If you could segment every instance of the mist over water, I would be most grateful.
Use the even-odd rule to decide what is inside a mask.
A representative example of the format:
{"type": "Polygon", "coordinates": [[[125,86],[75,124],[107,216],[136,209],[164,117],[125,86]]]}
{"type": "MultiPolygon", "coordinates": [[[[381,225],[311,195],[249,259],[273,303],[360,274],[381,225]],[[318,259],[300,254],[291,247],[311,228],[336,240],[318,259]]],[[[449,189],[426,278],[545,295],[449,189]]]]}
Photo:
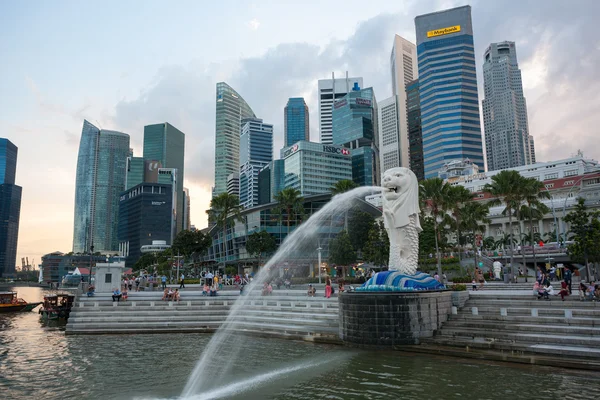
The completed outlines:
{"type": "Polygon", "coordinates": [[[257,274],[245,290],[245,295],[240,297],[233,305],[224,323],[212,337],[191,374],[182,394],[183,398],[192,398],[196,394],[207,392],[223,384],[223,377],[228,375],[233,365],[239,362],[243,362],[244,356],[240,353],[243,343],[252,339],[235,333],[241,329],[237,326],[237,317],[243,310],[243,304],[249,297],[259,294],[263,284],[269,280],[272,267],[285,262],[287,257],[301,248],[310,247],[315,254],[318,245],[316,240],[320,227],[332,216],[349,210],[353,204],[356,198],[365,196],[370,193],[381,191],[381,187],[369,186],[363,186],[335,196],[329,202],[293,231],[282,244],[278,250],[257,274]]]}

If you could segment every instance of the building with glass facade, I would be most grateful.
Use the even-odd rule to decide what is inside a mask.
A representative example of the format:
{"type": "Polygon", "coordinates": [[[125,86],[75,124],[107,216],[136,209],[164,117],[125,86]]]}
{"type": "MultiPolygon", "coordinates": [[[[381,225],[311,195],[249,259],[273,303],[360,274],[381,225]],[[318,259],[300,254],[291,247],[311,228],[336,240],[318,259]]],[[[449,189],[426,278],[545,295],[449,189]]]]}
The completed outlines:
{"type": "Polygon", "coordinates": [[[363,77],[349,77],[346,71],[346,77],[336,79],[334,73],[332,73],[332,79],[324,79],[318,81],[318,93],[319,99],[318,108],[319,118],[320,140],[321,144],[333,144],[332,131],[332,117],[333,105],[336,100],[340,99],[350,92],[355,84],[362,88],[363,84],[363,77]]]}
{"type": "Polygon", "coordinates": [[[352,91],[334,104],[332,116],[332,136],[334,145],[343,146],[351,150],[354,175],[352,179],[359,185],[378,185],[380,180],[378,126],[376,101],[372,88],[361,89],[356,84],[352,91]],[[364,169],[371,166],[370,172],[364,169]]]}
{"type": "Polygon", "coordinates": [[[216,84],[216,118],[215,141],[215,185],[213,189],[213,197],[222,193],[227,192],[227,177],[233,173],[239,173],[240,161],[240,139],[241,123],[242,119],[253,118],[257,118],[250,107],[236,91],[223,81],[216,84]]]}
{"type": "Polygon", "coordinates": [[[381,150],[381,157],[380,159],[382,172],[391,168],[400,167],[400,149],[399,145],[400,131],[397,100],[397,96],[393,96],[389,98],[378,102],[377,106],[378,112],[378,117],[379,147],[381,150]]]}
{"type": "Polygon", "coordinates": [[[415,174],[419,181],[425,179],[423,149],[423,141],[421,125],[421,117],[419,91],[419,79],[406,83],[406,99],[409,149],[409,167],[415,174]]]}
{"type": "Polygon", "coordinates": [[[273,125],[264,123],[262,119],[251,118],[242,120],[240,139],[239,202],[245,208],[249,208],[258,205],[259,190],[258,189],[258,177],[260,170],[269,164],[273,159],[273,125]]]}
{"type": "Polygon", "coordinates": [[[93,245],[93,252],[103,252],[112,253],[118,250],[117,228],[119,201],[120,194],[125,190],[126,173],[130,139],[129,135],[119,132],[99,129],[84,119],[79,149],[76,174],[73,249],[73,253],[82,253],[89,252],[93,245]]]}
{"type": "Polygon", "coordinates": [[[127,160],[126,188],[126,190],[131,188],[144,182],[144,174],[145,170],[144,159],[143,157],[133,157],[133,153],[131,153],[127,160]]]}
{"type": "Polygon", "coordinates": [[[350,150],[341,146],[327,145],[311,142],[302,141],[281,150],[281,157],[284,161],[285,180],[283,184],[285,188],[291,187],[299,190],[302,196],[306,196],[330,192],[333,185],[339,181],[352,179],[352,158],[350,150]]]}
{"type": "Polygon", "coordinates": [[[267,204],[271,202],[271,192],[271,171],[272,163],[270,163],[262,169],[261,169],[258,175],[258,205],[267,204]]]}
{"type": "Polygon", "coordinates": [[[15,273],[19,226],[22,188],[15,184],[18,148],[10,141],[4,138],[0,138],[0,277],[12,277],[15,273]]]}
{"type": "Polygon", "coordinates": [[[516,167],[535,163],[535,151],[529,134],[526,101],[523,94],[521,72],[518,65],[515,42],[492,43],[486,50],[484,54],[483,74],[484,80],[484,98],[482,102],[482,108],[485,132],[487,166],[488,170],[497,170],[516,167]]]}
{"type": "MultiPolygon", "coordinates": [[[[259,261],[256,257],[249,254],[246,249],[247,237],[255,232],[266,231],[275,238],[278,247],[300,224],[327,204],[331,198],[331,192],[316,195],[304,196],[304,203],[305,216],[295,215],[291,218],[288,232],[287,217],[278,213],[277,208],[277,203],[271,203],[247,209],[242,210],[242,221],[237,221],[227,229],[227,256],[224,252],[222,228],[214,226],[209,228],[206,233],[212,237],[212,244],[204,261],[210,261],[235,265],[252,268],[257,266],[259,261]]],[[[318,255],[317,248],[322,247],[322,260],[326,261],[329,255],[329,241],[343,230],[345,225],[345,212],[332,213],[321,216],[320,227],[314,235],[306,237],[296,243],[295,250],[286,255],[285,265],[275,267],[292,268],[299,272],[295,272],[296,276],[308,276],[312,270],[316,270],[318,255]]],[[[369,213],[377,218],[381,216],[381,210],[362,199],[355,199],[354,206],[360,210],[369,213]]],[[[324,146],[321,144],[301,141],[293,145],[305,143],[318,146],[324,146]]],[[[265,256],[260,261],[262,266],[265,262],[265,256]]]]}
{"type": "Polygon", "coordinates": [[[183,209],[184,211],[183,222],[184,224],[183,229],[186,230],[190,230],[191,226],[191,198],[189,193],[189,189],[184,187],[183,191],[184,193],[184,205],[183,209]]]}
{"type": "Polygon", "coordinates": [[[289,98],[288,102],[284,110],[284,147],[287,147],[301,140],[308,141],[310,140],[309,133],[309,111],[304,98],[300,97],[301,98],[289,98]]]}
{"type": "Polygon", "coordinates": [[[171,246],[173,238],[173,228],[175,224],[175,208],[172,201],[174,197],[173,184],[143,183],[123,192],[120,197],[118,232],[119,248],[119,254],[125,258],[126,267],[133,267],[142,254],[141,247],[145,245],[151,245],[153,241],[162,240],[171,246]]]}
{"type": "Polygon", "coordinates": [[[419,83],[425,178],[436,177],[441,167],[448,161],[467,158],[479,165],[484,165],[480,122],[471,10],[470,5],[415,17],[419,76],[419,83]]]}
{"type": "Polygon", "coordinates": [[[183,228],[184,208],[184,194],[183,190],[184,170],[185,140],[185,134],[167,122],[158,124],[150,125],[144,127],[144,136],[143,155],[145,161],[149,161],[154,160],[159,162],[162,168],[177,169],[177,201],[176,205],[177,215],[176,231],[178,234],[183,228]]]}
{"type": "Polygon", "coordinates": [[[231,195],[235,196],[239,198],[240,180],[240,173],[236,172],[231,174],[227,177],[227,193],[231,195]]]}
{"type": "Polygon", "coordinates": [[[271,163],[270,180],[270,201],[273,202],[276,196],[279,192],[285,188],[285,162],[282,158],[277,160],[275,160],[271,163]]]}

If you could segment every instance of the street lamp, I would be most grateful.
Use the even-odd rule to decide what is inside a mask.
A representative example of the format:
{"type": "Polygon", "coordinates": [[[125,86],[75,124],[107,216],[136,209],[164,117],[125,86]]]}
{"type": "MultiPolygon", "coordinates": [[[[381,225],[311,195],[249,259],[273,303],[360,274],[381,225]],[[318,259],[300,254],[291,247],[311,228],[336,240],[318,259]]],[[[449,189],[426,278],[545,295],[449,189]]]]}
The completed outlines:
{"type": "Polygon", "coordinates": [[[322,249],[320,246],[317,248],[318,254],[318,274],[319,284],[321,284],[321,253],[322,249]]]}

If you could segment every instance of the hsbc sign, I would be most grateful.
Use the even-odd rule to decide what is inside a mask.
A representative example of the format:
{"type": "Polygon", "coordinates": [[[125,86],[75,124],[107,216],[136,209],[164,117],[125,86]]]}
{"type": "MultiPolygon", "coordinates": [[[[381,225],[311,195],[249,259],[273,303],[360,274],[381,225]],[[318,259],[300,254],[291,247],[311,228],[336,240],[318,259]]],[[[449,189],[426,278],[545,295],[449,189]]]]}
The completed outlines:
{"type": "Polygon", "coordinates": [[[345,148],[339,148],[337,147],[324,145],[323,148],[323,152],[328,153],[339,154],[346,155],[350,155],[350,150],[345,148]]]}
{"type": "Polygon", "coordinates": [[[296,152],[298,149],[298,144],[294,144],[293,146],[284,152],[283,157],[284,158],[291,154],[296,152]]]}

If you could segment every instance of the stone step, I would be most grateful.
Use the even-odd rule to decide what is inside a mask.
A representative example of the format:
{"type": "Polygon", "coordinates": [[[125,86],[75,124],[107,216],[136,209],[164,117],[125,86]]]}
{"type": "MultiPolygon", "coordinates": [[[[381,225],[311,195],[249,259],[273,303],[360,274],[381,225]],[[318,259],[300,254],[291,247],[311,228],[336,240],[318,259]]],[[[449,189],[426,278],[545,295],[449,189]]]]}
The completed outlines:
{"type": "Polygon", "coordinates": [[[560,297],[547,300],[534,298],[533,296],[526,299],[516,299],[494,298],[479,298],[471,296],[470,297],[466,305],[492,305],[505,306],[503,305],[538,307],[542,306],[547,307],[572,308],[573,307],[583,308],[600,309],[600,303],[598,302],[585,301],[571,300],[561,301],[560,297]]]}
{"type": "MultiPolygon", "coordinates": [[[[231,306],[218,305],[212,304],[208,306],[202,305],[193,305],[191,306],[174,304],[171,306],[163,304],[152,306],[148,305],[143,306],[119,305],[118,306],[106,305],[95,307],[76,307],[72,309],[71,313],[82,312],[98,313],[125,312],[133,313],[148,312],[194,311],[200,313],[211,311],[227,313],[231,310],[231,306]]],[[[337,304],[327,304],[324,309],[322,305],[309,307],[298,305],[293,307],[289,306],[244,306],[243,311],[251,310],[255,311],[276,312],[284,311],[298,313],[318,313],[333,314],[337,315],[339,311],[337,304]]]]}
{"type": "Polygon", "coordinates": [[[600,345],[600,337],[576,335],[557,335],[534,333],[513,332],[503,331],[496,331],[461,328],[443,327],[439,332],[440,336],[451,337],[463,337],[483,340],[496,339],[496,341],[512,341],[526,343],[539,343],[559,345],[561,344],[572,345],[588,346],[592,348],[598,348],[600,345]]]}
{"type": "MultiPolygon", "coordinates": [[[[204,310],[200,311],[183,309],[158,311],[146,311],[134,312],[130,310],[124,311],[120,310],[111,310],[106,312],[86,311],[82,311],[76,310],[71,312],[69,319],[76,318],[89,318],[124,317],[128,318],[137,317],[172,316],[205,317],[215,316],[224,317],[228,316],[228,310],[204,310]]],[[[241,314],[245,316],[261,316],[266,317],[277,316],[281,318],[295,318],[318,319],[333,319],[338,320],[339,316],[337,312],[310,312],[302,311],[269,311],[248,309],[250,310],[244,310],[241,314]]]]}
{"type": "Polygon", "coordinates": [[[458,311],[458,315],[469,314],[473,314],[473,307],[477,307],[477,313],[481,315],[500,315],[501,311],[501,308],[505,308],[508,316],[515,315],[521,315],[519,316],[527,315],[532,316],[532,310],[537,310],[538,316],[565,316],[565,310],[570,311],[574,317],[600,317],[600,310],[580,308],[558,308],[516,307],[486,307],[465,305],[465,307],[458,311]]]}
{"type": "Polygon", "coordinates": [[[556,316],[544,316],[532,317],[529,315],[512,315],[502,316],[498,314],[490,315],[485,314],[473,315],[470,313],[461,313],[451,316],[450,321],[458,320],[469,321],[473,320],[478,321],[501,321],[506,324],[515,323],[558,324],[578,326],[595,326],[600,327],[600,319],[591,317],[579,317],[567,318],[556,316]]]}
{"type": "Polygon", "coordinates": [[[507,323],[504,321],[470,321],[450,320],[444,325],[443,329],[465,329],[470,328],[482,330],[492,330],[506,332],[506,331],[517,332],[524,332],[531,333],[536,332],[542,334],[558,334],[562,333],[575,335],[590,336],[596,336],[600,337],[600,327],[586,326],[560,325],[545,324],[525,323],[507,323]]]}
{"type": "MultiPolygon", "coordinates": [[[[514,352],[514,351],[548,356],[549,355],[564,357],[570,360],[574,359],[585,360],[585,363],[596,363],[597,367],[591,369],[600,370],[600,350],[596,347],[589,347],[572,345],[556,344],[507,343],[509,342],[490,340],[477,340],[461,337],[436,336],[425,340],[426,344],[432,343],[452,347],[460,347],[480,349],[489,349],[514,352]]],[[[560,367],[560,361],[556,364],[560,367]]]]}

